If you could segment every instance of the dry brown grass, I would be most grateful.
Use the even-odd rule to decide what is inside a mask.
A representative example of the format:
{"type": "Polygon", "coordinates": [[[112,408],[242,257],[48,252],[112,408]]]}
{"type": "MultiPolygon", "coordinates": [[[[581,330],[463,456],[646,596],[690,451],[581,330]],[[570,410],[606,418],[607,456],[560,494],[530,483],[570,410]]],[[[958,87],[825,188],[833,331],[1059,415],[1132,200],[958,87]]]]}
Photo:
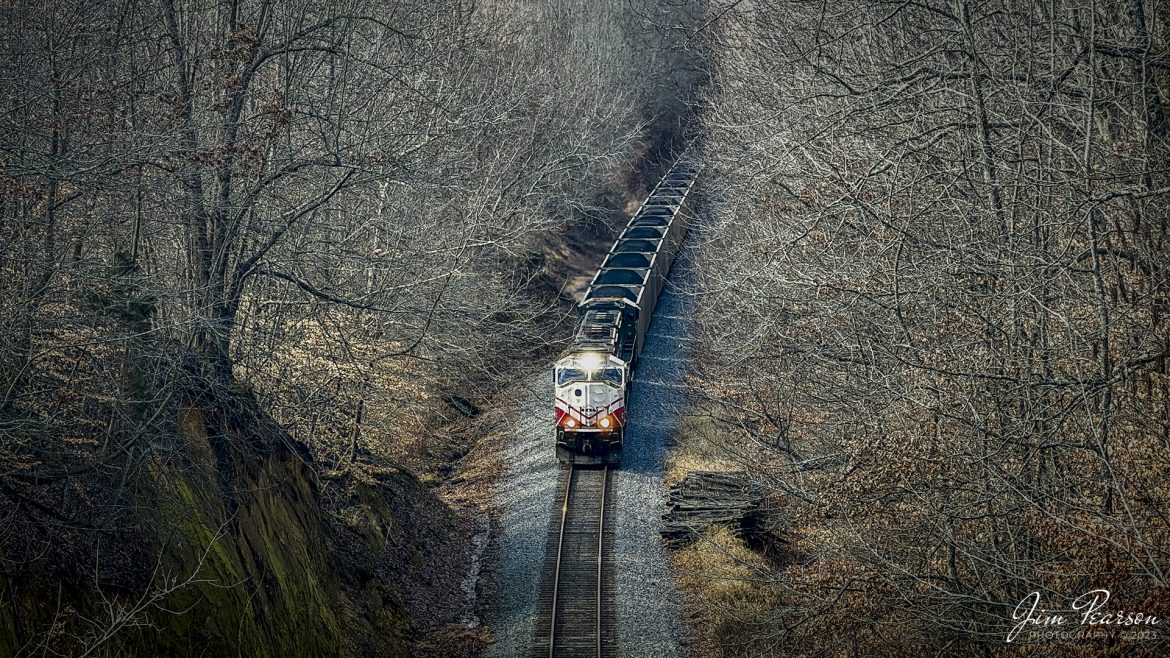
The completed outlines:
{"type": "Polygon", "coordinates": [[[693,544],[672,553],[671,562],[677,576],[679,586],[686,598],[686,620],[693,634],[691,656],[717,658],[736,656],[776,655],[777,650],[776,640],[760,622],[769,618],[780,601],[778,587],[767,580],[764,560],[727,529],[717,526],[703,535],[693,544]]]}
{"type": "Polygon", "coordinates": [[[285,349],[267,354],[256,352],[237,366],[237,375],[255,387],[273,416],[297,439],[308,443],[325,463],[345,462],[353,449],[362,449],[416,470],[421,476],[426,474],[423,444],[442,423],[443,404],[433,383],[439,378],[434,362],[416,359],[394,359],[377,362],[379,356],[402,346],[356,335],[339,342],[338,333],[329,329],[346,321],[343,312],[322,310],[317,317],[292,324],[284,329],[292,337],[285,349]]]}
{"type": "Polygon", "coordinates": [[[705,416],[685,416],[673,433],[673,446],[666,456],[666,482],[671,483],[679,481],[692,471],[708,471],[729,472],[743,469],[742,467],[729,459],[726,449],[721,449],[720,444],[722,432],[715,422],[705,416]]]}
{"type": "MultiPolygon", "coordinates": [[[[670,561],[685,599],[685,620],[692,634],[691,656],[717,658],[752,655],[775,655],[777,649],[775,641],[761,622],[770,618],[780,601],[777,587],[768,581],[766,560],[725,527],[716,526],[703,533],[697,541],[670,554],[670,561]]],[[[678,482],[692,471],[732,472],[744,470],[744,466],[736,462],[723,443],[727,434],[709,415],[693,414],[683,418],[673,435],[673,445],[666,458],[666,483],[678,482]]]]}

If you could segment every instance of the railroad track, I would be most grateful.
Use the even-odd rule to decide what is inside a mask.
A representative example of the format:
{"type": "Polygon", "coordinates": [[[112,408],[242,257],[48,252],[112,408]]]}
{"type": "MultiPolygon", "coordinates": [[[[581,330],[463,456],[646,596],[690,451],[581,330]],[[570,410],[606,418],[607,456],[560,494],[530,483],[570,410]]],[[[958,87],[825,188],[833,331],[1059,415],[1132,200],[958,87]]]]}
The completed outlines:
{"type": "Polygon", "coordinates": [[[612,500],[607,491],[609,484],[609,467],[590,469],[567,465],[561,485],[559,520],[551,524],[546,553],[540,612],[537,625],[536,655],[553,657],[611,656],[614,641],[610,583],[612,530],[606,526],[606,511],[612,500]]]}

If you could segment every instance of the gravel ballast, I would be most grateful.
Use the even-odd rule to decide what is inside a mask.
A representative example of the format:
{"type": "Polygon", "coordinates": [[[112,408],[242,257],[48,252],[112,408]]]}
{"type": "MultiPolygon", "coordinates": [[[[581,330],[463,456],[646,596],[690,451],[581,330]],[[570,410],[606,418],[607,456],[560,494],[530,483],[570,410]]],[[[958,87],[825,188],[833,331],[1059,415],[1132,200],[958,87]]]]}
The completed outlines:
{"type": "Polygon", "coordinates": [[[553,391],[551,369],[540,371],[531,376],[525,387],[512,434],[501,447],[506,471],[500,479],[496,495],[499,519],[495,570],[497,599],[493,608],[492,629],[496,642],[489,647],[488,656],[510,658],[531,655],[545,546],[553,500],[558,484],[559,462],[555,459],[553,440],[553,391]]]}

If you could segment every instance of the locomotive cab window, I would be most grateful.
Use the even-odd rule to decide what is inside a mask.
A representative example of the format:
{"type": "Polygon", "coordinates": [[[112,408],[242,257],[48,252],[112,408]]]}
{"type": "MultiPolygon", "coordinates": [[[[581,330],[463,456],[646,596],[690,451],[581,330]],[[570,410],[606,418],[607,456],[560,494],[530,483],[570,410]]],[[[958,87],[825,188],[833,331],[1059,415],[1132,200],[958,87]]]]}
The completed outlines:
{"type": "Polygon", "coordinates": [[[607,367],[590,370],[572,367],[556,368],[556,383],[558,387],[567,385],[574,382],[598,382],[621,388],[623,382],[623,373],[621,368],[615,367],[607,367]]]}
{"type": "Polygon", "coordinates": [[[612,367],[607,367],[594,373],[597,377],[597,381],[601,381],[615,387],[621,387],[623,375],[621,369],[612,367]]]}
{"type": "Polygon", "coordinates": [[[557,386],[564,386],[572,382],[584,381],[588,380],[587,372],[583,369],[566,367],[557,369],[557,386]]]}

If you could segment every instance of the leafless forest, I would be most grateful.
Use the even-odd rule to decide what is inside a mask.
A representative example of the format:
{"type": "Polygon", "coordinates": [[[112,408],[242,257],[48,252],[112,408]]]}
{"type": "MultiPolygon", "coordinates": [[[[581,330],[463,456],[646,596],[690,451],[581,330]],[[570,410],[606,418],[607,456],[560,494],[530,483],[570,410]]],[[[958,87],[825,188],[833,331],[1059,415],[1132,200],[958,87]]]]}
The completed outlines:
{"type": "MultiPolygon", "coordinates": [[[[518,292],[539,263],[528,262],[533,238],[588,214],[598,190],[628,163],[647,115],[655,116],[650,94],[663,92],[648,75],[636,25],[625,31],[616,10],[591,3],[238,2],[11,3],[5,7],[3,408],[83,389],[108,400],[162,408],[131,389],[175,376],[182,352],[199,356],[186,370],[209,381],[253,388],[282,422],[296,429],[353,421],[354,407],[382,383],[378,373],[420,369],[444,379],[491,376],[494,353],[519,359],[542,312],[518,292]],[[314,424],[313,413],[346,406],[350,420],[323,417],[314,424]]],[[[120,403],[76,430],[106,436],[141,432],[153,422],[120,403]]]]}
{"type": "MultiPolygon", "coordinates": [[[[336,601],[330,573],[304,587],[283,580],[290,569],[334,561],[316,553],[285,555],[271,543],[327,544],[311,531],[298,538],[286,526],[301,522],[369,533],[376,548],[391,530],[366,528],[357,487],[378,475],[354,475],[359,456],[371,455],[391,473],[426,452],[426,437],[550,348],[549,328],[566,312],[541,278],[545,247],[561,233],[600,222],[620,207],[627,173],[686,110],[675,92],[694,72],[678,71],[671,54],[670,9],[629,2],[307,1],[68,1],[3,3],[0,207],[0,655],[80,655],[173,652],[151,635],[187,634],[182,643],[206,634],[250,655],[337,654],[296,640],[297,633],[340,635],[350,617],[363,617],[392,637],[404,633],[364,584],[336,601]],[[327,477],[358,480],[325,519],[287,502],[326,487],[327,477]],[[200,596],[243,620],[235,627],[174,621],[167,615],[205,615],[200,596]],[[255,493],[267,476],[265,455],[283,463],[273,480],[306,484],[264,500],[255,493]],[[241,599],[215,600],[232,587],[245,591],[241,599]]],[[[391,500],[368,515],[391,519],[403,503],[391,500]]],[[[385,638],[350,653],[397,651],[385,638]]]]}
{"type": "MultiPolygon", "coordinates": [[[[1166,645],[1147,641],[1005,642],[1017,604],[1032,591],[1051,609],[1095,587],[1112,591],[1111,608],[1170,617],[1170,11],[1168,0],[862,0],[846,3],[767,0],[18,0],[0,3],[0,601],[0,656],[199,655],[400,655],[424,639],[405,592],[435,546],[465,542],[465,530],[429,492],[454,458],[431,441],[562,345],[561,319],[570,313],[556,269],[573,236],[609,231],[659,152],[694,137],[703,203],[696,232],[697,287],[690,417],[677,450],[695,452],[694,468],[745,471],[768,492],[768,530],[757,542],[714,532],[689,550],[714,559],[681,561],[698,655],[898,656],[1155,655],[1166,645]]],[[[463,655],[474,650],[431,643],[420,655],[463,655]]]]}
{"type": "Polygon", "coordinates": [[[813,2],[736,2],[710,29],[713,74],[701,111],[712,197],[698,308],[703,335],[696,413],[716,457],[757,477],[778,501],[776,560],[741,565],[750,593],[711,604],[723,655],[1136,655],[1165,649],[1157,643],[1096,641],[1004,643],[1016,605],[1030,592],[1040,592],[1041,608],[1069,610],[1070,599],[1098,587],[1112,591],[1111,608],[1167,615],[1170,483],[1170,299],[1168,133],[1170,5],[1163,1],[813,2]]]}

